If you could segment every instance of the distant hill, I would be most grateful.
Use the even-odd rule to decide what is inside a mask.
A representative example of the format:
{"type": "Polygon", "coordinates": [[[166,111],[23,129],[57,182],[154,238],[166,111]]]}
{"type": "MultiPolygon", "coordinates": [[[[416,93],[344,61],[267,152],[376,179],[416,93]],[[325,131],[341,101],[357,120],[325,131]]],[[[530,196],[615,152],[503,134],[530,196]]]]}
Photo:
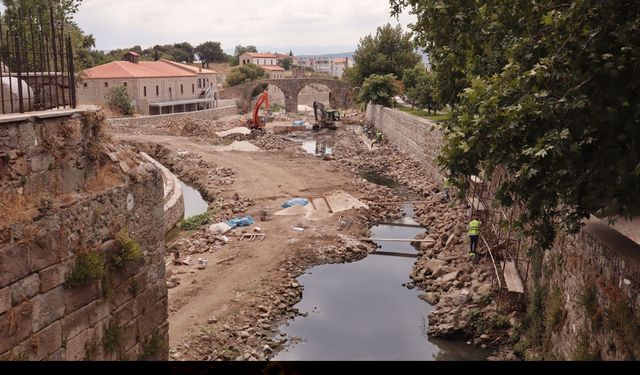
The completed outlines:
{"type": "Polygon", "coordinates": [[[353,58],[354,52],[345,52],[341,53],[330,53],[326,54],[308,55],[296,55],[296,57],[315,57],[330,56],[336,58],[342,58],[347,57],[353,60],[353,58]]]}

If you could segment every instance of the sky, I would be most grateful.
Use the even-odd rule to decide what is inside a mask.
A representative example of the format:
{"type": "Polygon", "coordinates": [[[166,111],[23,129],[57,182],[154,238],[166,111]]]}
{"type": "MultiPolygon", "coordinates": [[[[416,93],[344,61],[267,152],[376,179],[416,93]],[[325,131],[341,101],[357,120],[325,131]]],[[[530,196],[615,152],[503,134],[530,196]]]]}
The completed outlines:
{"type": "Polygon", "coordinates": [[[82,29],[96,38],[96,49],[108,50],[139,45],[144,48],[159,44],[169,44],[187,41],[194,45],[207,41],[219,41],[227,53],[231,53],[236,45],[256,45],[261,52],[287,52],[291,49],[296,54],[322,54],[348,52],[354,51],[361,37],[374,32],[377,27],[386,23],[400,24],[404,27],[415,20],[414,16],[403,14],[399,20],[390,16],[389,0],[327,0],[319,1],[295,0],[84,0],[75,19],[82,29]]]}

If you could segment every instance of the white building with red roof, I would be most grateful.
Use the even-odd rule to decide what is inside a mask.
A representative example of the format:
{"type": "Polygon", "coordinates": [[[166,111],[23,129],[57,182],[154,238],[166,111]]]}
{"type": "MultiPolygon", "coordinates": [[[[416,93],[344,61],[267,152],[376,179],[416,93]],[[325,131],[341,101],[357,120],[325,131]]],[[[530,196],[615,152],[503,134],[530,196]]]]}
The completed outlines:
{"type": "Polygon", "coordinates": [[[89,104],[106,105],[105,95],[114,87],[122,86],[126,88],[129,95],[137,112],[143,114],[162,114],[191,111],[214,108],[216,104],[214,95],[222,81],[221,75],[214,71],[162,59],[158,61],[139,61],[139,55],[134,52],[128,52],[123,61],[115,61],[84,70],[79,75],[78,100],[80,104],[89,104]]]}
{"type": "Polygon", "coordinates": [[[268,75],[269,78],[276,79],[284,78],[285,74],[285,69],[278,65],[278,61],[285,57],[290,57],[287,55],[268,53],[258,53],[248,52],[239,56],[239,65],[253,64],[262,67],[268,75]]]}

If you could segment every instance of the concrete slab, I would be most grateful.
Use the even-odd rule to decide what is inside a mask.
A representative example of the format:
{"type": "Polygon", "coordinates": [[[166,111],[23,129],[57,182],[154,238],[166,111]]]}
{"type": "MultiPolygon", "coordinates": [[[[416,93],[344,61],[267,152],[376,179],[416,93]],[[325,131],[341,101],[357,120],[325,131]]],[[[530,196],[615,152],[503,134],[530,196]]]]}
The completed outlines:
{"type": "Polygon", "coordinates": [[[339,190],[327,195],[326,198],[329,203],[330,209],[335,213],[357,208],[368,208],[368,206],[349,194],[343,191],[339,190]]]}

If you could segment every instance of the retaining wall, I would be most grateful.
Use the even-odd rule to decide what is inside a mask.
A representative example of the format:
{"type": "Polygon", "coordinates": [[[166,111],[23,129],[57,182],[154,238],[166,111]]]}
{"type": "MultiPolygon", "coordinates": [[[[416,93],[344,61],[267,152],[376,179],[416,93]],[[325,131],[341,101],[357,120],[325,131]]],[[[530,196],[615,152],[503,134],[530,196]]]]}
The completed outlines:
{"type": "Polygon", "coordinates": [[[115,118],[109,119],[110,123],[115,126],[137,126],[153,124],[163,121],[176,120],[183,120],[188,118],[202,120],[213,120],[238,114],[237,107],[235,105],[200,111],[177,113],[173,114],[150,116],[123,118],[115,118]]]}
{"type": "Polygon", "coordinates": [[[0,360],[82,360],[149,359],[166,360],[168,356],[168,306],[164,259],[164,232],[160,230],[164,222],[162,177],[159,170],[128,147],[108,144],[102,137],[103,117],[93,112],[81,114],[54,112],[38,117],[0,123],[0,203],[3,213],[0,229],[0,360]],[[117,233],[126,233],[143,251],[142,257],[134,261],[116,261],[124,249],[117,233]],[[72,273],[82,269],[92,271],[93,277],[73,285],[72,273]],[[95,262],[81,264],[89,253],[95,262]]]}
{"type": "Polygon", "coordinates": [[[369,104],[366,111],[366,117],[367,123],[381,130],[386,138],[399,148],[399,150],[408,154],[412,157],[423,163],[423,167],[434,181],[443,181],[443,176],[436,162],[436,158],[442,145],[442,135],[436,124],[429,120],[424,119],[396,110],[384,107],[379,105],[369,104]]]}
{"type": "Polygon", "coordinates": [[[184,199],[182,186],[178,178],[165,167],[147,154],[141,151],[141,155],[147,160],[151,162],[161,170],[164,188],[164,195],[163,199],[164,207],[164,229],[165,233],[171,230],[184,216],[184,199]]]}

